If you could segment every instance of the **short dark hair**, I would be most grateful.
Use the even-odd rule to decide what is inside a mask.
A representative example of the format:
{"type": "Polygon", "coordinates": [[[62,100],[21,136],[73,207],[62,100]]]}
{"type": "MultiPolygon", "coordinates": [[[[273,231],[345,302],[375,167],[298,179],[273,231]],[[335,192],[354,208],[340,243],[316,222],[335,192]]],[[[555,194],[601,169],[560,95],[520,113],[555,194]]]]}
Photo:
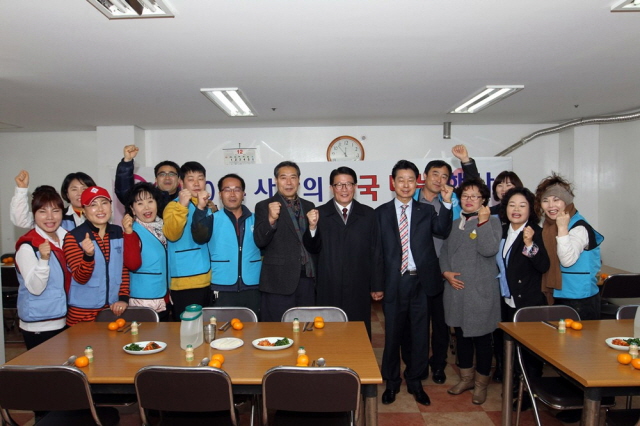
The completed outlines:
{"type": "Polygon", "coordinates": [[[330,175],[330,185],[333,185],[335,176],[343,174],[351,176],[352,177],[354,182],[352,183],[356,184],[357,182],[357,177],[356,172],[352,169],[348,167],[344,166],[341,166],[336,169],[332,170],[331,174],[330,175]]]}
{"type": "Polygon", "coordinates": [[[52,205],[63,210],[64,212],[64,203],[61,197],[57,192],[54,187],[47,185],[43,185],[36,188],[33,193],[32,196],[31,208],[33,213],[42,208],[49,205],[52,205]]]}
{"type": "Polygon", "coordinates": [[[462,194],[464,190],[474,186],[477,187],[483,199],[483,206],[486,206],[488,204],[490,193],[489,189],[485,183],[481,178],[477,178],[469,178],[463,181],[454,191],[460,200],[462,194]]]}
{"type": "Polygon", "coordinates": [[[61,192],[60,194],[64,201],[71,203],[67,195],[68,189],[72,181],[77,179],[78,180],[88,187],[96,186],[95,182],[90,176],[85,173],[81,172],[69,173],[66,177],[65,177],[61,186],[61,192]]]}
{"type": "Polygon", "coordinates": [[[410,169],[411,170],[415,173],[416,179],[419,177],[419,170],[415,164],[407,160],[399,160],[394,166],[392,170],[392,178],[395,179],[398,170],[410,169]]]}
{"type": "Polygon", "coordinates": [[[492,185],[492,189],[493,197],[495,201],[500,201],[497,195],[496,189],[498,185],[502,183],[508,179],[516,188],[523,188],[524,186],[522,182],[515,172],[505,170],[498,174],[495,179],[492,185]]]}
{"type": "Polygon", "coordinates": [[[150,194],[157,204],[158,208],[157,214],[161,216],[160,206],[163,202],[163,195],[161,191],[154,184],[147,182],[139,182],[132,187],[127,193],[127,201],[125,207],[125,213],[133,216],[133,211],[132,206],[141,198],[141,194],[146,193],[150,194]]]}
{"type": "Polygon", "coordinates": [[[185,163],[180,167],[179,172],[179,177],[183,180],[187,173],[194,173],[201,172],[206,178],[206,169],[198,162],[194,161],[190,161],[185,163]]]}
{"type": "Polygon", "coordinates": [[[428,174],[429,170],[433,168],[439,168],[446,167],[448,171],[449,177],[450,180],[452,176],[452,169],[450,165],[446,162],[442,160],[431,160],[426,166],[424,172],[426,174],[428,174]]]}
{"type": "Polygon", "coordinates": [[[504,222],[508,222],[506,211],[509,201],[514,195],[520,195],[524,196],[529,204],[529,217],[528,222],[537,224],[539,222],[539,218],[536,212],[535,205],[535,196],[528,188],[522,187],[516,187],[510,189],[503,197],[501,201],[500,206],[499,216],[504,222]]]}
{"type": "Polygon", "coordinates": [[[245,188],[245,182],[243,178],[238,175],[234,173],[231,173],[226,175],[219,179],[218,184],[218,191],[222,193],[222,185],[224,180],[228,178],[233,178],[239,180],[241,183],[241,187],[244,192],[245,188]]]}
{"type": "Polygon", "coordinates": [[[283,167],[291,167],[296,169],[297,174],[298,178],[299,178],[301,174],[299,166],[294,162],[290,161],[281,161],[274,169],[274,177],[278,178],[279,169],[283,167]]]}
{"type": "Polygon", "coordinates": [[[159,169],[164,166],[169,166],[175,169],[176,173],[179,173],[180,169],[180,166],[176,163],[172,161],[166,160],[157,164],[154,168],[154,176],[157,177],[159,169]]]}

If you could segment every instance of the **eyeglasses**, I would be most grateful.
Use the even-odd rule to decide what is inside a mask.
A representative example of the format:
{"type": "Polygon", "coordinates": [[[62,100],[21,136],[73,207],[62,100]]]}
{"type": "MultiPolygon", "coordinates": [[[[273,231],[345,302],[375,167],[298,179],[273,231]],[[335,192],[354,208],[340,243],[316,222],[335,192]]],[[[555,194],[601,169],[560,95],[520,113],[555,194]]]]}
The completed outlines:
{"type": "Polygon", "coordinates": [[[479,195],[461,195],[460,198],[461,200],[465,200],[476,201],[483,198],[479,195]]]}
{"type": "Polygon", "coordinates": [[[240,193],[244,192],[242,188],[236,187],[226,187],[221,190],[221,191],[225,193],[240,193]]]}
{"type": "Polygon", "coordinates": [[[347,183],[337,183],[332,185],[334,188],[339,190],[346,189],[350,189],[356,184],[349,182],[347,183]]]}
{"type": "Polygon", "coordinates": [[[174,172],[159,172],[157,175],[157,177],[164,178],[166,177],[175,178],[179,175],[178,174],[174,172]]]}

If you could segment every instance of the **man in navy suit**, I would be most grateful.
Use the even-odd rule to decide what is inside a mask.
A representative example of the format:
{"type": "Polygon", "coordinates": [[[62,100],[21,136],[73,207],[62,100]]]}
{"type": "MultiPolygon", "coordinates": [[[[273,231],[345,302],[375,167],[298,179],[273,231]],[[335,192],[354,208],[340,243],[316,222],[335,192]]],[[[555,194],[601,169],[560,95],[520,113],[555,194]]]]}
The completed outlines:
{"type": "Polygon", "coordinates": [[[261,320],[268,322],[279,322],[284,312],[291,307],[300,306],[313,306],[315,302],[315,261],[303,245],[302,238],[308,226],[306,214],[315,208],[314,204],[299,197],[297,193],[300,182],[300,170],[296,162],[284,161],[276,166],[274,172],[278,193],[272,197],[257,203],[255,209],[254,239],[256,246],[262,250],[263,260],[259,283],[259,288],[262,293],[261,302],[261,320]]]}
{"type": "Polygon", "coordinates": [[[419,171],[415,164],[406,160],[399,160],[393,168],[392,175],[396,198],[375,209],[381,232],[385,282],[383,304],[385,319],[385,344],[381,369],[383,378],[386,382],[386,389],[382,397],[382,404],[390,404],[394,402],[402,381],[400,374],[400,349],[405,347],[407,354],[405,376],[408,390],[421,405],[430,405],[430,400],[422,386],[420,378],[428,367],[429,349],[429,329],[427,296],[437,294],[441,280],[437,256],[433,241],[434,234],[446,239],[450,231],[452,222],[451,201],[452,189],[445,184],[442,189],[442,204],[439,215],[431,205],[415,202],[412,198],[415,192],[419,171]]]}

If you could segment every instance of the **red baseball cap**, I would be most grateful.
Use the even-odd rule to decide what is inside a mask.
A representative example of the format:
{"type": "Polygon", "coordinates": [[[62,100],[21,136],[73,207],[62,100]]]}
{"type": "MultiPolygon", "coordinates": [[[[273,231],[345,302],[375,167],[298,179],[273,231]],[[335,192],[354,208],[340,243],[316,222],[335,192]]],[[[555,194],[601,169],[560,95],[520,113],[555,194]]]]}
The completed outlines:
{"type": "Polygon", "coordinates": [[[109,192],[105,189],[101,187],[96,186],[92,186],[83,191],[81,198],[81,202],[82,206],[86,206],[91,204],[96,198],[102,197],[112,201],[109,192]]]}

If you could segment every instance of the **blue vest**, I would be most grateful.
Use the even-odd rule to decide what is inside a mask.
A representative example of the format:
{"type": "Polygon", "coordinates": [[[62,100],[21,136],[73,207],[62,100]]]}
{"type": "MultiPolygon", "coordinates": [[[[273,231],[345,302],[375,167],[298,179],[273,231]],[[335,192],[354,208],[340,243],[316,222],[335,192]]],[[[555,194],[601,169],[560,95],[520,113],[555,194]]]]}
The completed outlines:
{"type": "MultiPolygon", "coordinates": [[[[451,202],[452,207],[451,207],[453,215],[452,220],[454,221],[459,218],[460,218],[460,214],[462,210],[457,195],[454,193],[452,193],[451,202]]],[[[413,199],[418,203],[420,199],[421,189],[417,189],[414,194],[413,199]]],[[[444,203],[443,199],[441,194],[438,194],[438,199],[444,203]]]]}
{"type": "Polygon", "coordinates": [[[560,266],[562,277],[562,290],[554,290],[554,298],[581,299],[590,297],[598,293],[599,289],[597,285],[597,274],[601,268],[600,245],[604,239],[602,235],[592,228],[580,214],[576,212],[569,222],[569,230],[578,225],[584,225],[588,231],[593,231],[595,241],[591,240],[591,232],[589,245],[595,247],[585,249],[575,263],[569,267],[560,266]],[[577,224],[578,221],[583,223],[577,224]]]}
{"type": "MultiPolygon", "coordinates": [[[[168,241],[167,247],[169,263],[169,272],[171,278],[179,278],[199,275],[207,273],[210,269],[210,265],[209,252],[207,244],[200,245],[194,242],[191,230],[192,219],[196,208],[192,202],[189,202],[188,209],[187,222],[184,228],[182,236],[176,241],[168,241]]],[[[178,201],[177,197],[174,201],[178,201]]]]}
{"type": "Polygon", "coordinates": [[[253,231],[255,218],[253,214],[244,221],[245,229],[242,249],[238,248],[238,240],[234,225],[224,211],[220,210],[214,213],[214,220],[213,235],[209,243],[212,274],[211,283],[217,285],[235,285],[241,275],[244,285],[258,285],[262,262],[260,250],[255,244],[253,237],[253,231]],[[241,256],[241,268],[239,268],[239,260],[241,256]]]}
{"type": "MultiPolygon", "coordinates": [[[[81,284],[72,278],[69,293],[69,305],[84,309],[97,309],[116,302],[122,281],[123,257],[123,241],[120,228],[109,224],[106,232],[110,232],[110,259],[107,263],[103,254],[96,241],[92,240],[95,248],[94,261],[94,269],[90,279],[86,284],[81,284]]],[[[92,230],[86,222],[70,231],[79,246],[87,233],[92,234],[92,230]]]]}
{"type": "Polygon", "coordinates": [[[141,299],[155,299],[162,298],[166,295],[168,286],[167,259],[167,252],[163,244],[150,232],[143,226],[134,221],[133,229],[139,237],[141,242],[141,253],[142,263],[139,269],[135,271],[129,271],[130,275],[130,297],[141,299]]]}
{"type": "MultiPolygon", "coordinates": [[[[50,320],[64,317],[67,311],[66,298],[64,287],[64,277],[63,266],[59,262],[56,256],[52,253],[49,260],[49,276],[45,290],[39,295],[35,295],[29,292],[25,285],[24,278],[20,272],[19,268],[16,268],[19,284],[17,305],[19,318],[25,322],[36,322],[50,320]]],[[[37,248],[33,247],[37,258],[40,259],[41,255],[37,248]]]]}

